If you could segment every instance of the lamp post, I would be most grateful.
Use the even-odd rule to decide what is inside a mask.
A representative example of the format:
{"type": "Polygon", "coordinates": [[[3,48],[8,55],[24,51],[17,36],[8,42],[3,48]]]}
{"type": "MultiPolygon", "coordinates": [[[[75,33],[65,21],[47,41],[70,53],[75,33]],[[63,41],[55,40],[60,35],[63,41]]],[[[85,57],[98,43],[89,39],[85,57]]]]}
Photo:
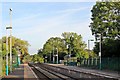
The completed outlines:
{"type": "Polygon", "coordinates": [[[50,64],[51,62],[51,50],[50,52],[50,64]]]}
{"type": "Polygon", "coordinates": [[[8,77],[8,40],[7,29],[8,27],[6,25],[6,74],[8,77]]]}
{"type": "Polygon", "coordinates": [[[11,37],[11,33],[12,27],[7,27],[6,25],[6,75],[8,75],[8,52],[9,54],[8,49],[8,36],[7,31],[9,28],[10,32],[10,71],[12,71],[12,53],[11,55],[12,51],[12,46],[11,48],[12,44],[11,37]]]}
{"type": "Polygon", "coordinates": [[[71,45],[69,43],[69,58],[71,58],[71,45]]]}
{"type": "MultiPolygon", "coordinates": [[[[94,41],[95,40],[92,39],[88,40],[88,51],[89,57],[90,59],[90,41],[94,41]]],[[[88,66],[89,64],[89,59],[88,60],[88,66]]]]}
{"type": "Polygon", "coordinates": [[[45,57],[45,63],[47,63],[47,54],[45,57]]]}
{"type": "MultiPolygon", "coordinates": [[[[67,65],[68,65],[68,61],[69,55],[68,53],[67,61],[67,65]]],[[[67,49],[69,50],[69,45],[66,45],[67,49]]],[[[69,53],[69,51],[67,52],[69,53]]]]}
{"type": "Polygon", "coordinates": [[[11,34],[12,28],[13,27],[9,26],[10,27],[6,26],[6,75],[8,75],[8,52],[9,54],[8,49],[8,37],[7,30],[10,30],[10,73],[12,70],[12,41],[11,36],[12,38],[11,34]]]}
{"type": "Polygon", "coordinates": [[[58,48],[56,48],[57,52],[56,57],[57,55],[57,65],[58,63],[58,48]]]}
{"type": "Polygon", "coordinates": [[[8,26],[10,27],[6,26],[6,75],[8,75],[8,37],[7,30],[10,30],[10,72],[12,72],[12,9],[11,8],[9,9],[10,11],[9,15],[10,13],[10,26],[8,26]]]}
{"type": "Polygon", "coordinates": [[[72,46],[71,45],[73,37],[74,36],[70,36],[70,40],[69,49],[69,54],[70,52],[69,56],[71,59],[71,50],[72,46]]]}
{"type": "Polygon", "coordinates": [[[99,51],[100,63],[100,71],[101,69],[101,35],[100,33],[100,38],[99,47],[100,51],[99,51]]]}
{"type": "Polygon", "coordinates": [[[53,65],[54,63],[54,43],[53,45],[53,65]]]}
{"type": "Polygon", "coordinates": [[[10,7],[10,28],[11,26],[10,31],[10,72],[12,72],[12,9],[10,7]]]}
{"type": "MultiPolygon", "coordinates": [[[[90,41],[94,41],[95,40],[91,39],[89,40],[88,41],[88,50],[90,50],[90,41]]],[[[90,54],[90,53],[89,52],[89,54],[90,54]]]]}

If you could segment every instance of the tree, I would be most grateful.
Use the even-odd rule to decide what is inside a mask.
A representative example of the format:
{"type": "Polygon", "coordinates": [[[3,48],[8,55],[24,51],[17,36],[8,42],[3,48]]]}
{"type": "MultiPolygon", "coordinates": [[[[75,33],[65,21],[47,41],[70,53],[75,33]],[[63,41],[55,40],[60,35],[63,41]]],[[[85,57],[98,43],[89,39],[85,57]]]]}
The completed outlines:
{"type": "Polygon", "coordinates": [[[55,55],[57,53],[57,49],[58,51],[59,59],[63,59],[62,53],[63,55],[65,52],[64,53],[65,49],[65,45],[63,41],[64,40],[58,37],[53,38],[55,37],[51,37],[51,38],[47,40],[43,47],[43,54],[47,56],[48,57],[48,61],[52,60],[53,55],[53,51],[55,55]],[[51,56],[51,60],[50,58],[51,56]]]}
{"type": "MultiPolygon", "coordinates": [[[[105,40],[102,44],[102,57],[120,57],[120,52],[119,54],[120,50],[120,40],[117,40],[109,39],[108,38],[106,39],[105,40]]],[[[93,50],[97,55],[99,52],[99,45],[98,41],[95,45],[95,46],[93,50]]]]}
{"type": "Polygon", "coordinates": [[[96,2],[96,3],[93,7],[91,11],[92,13],[92,19],[91,17],[92,23],[91,21],[90,27],[92,31],[92,34],[95,35],[96,39],[100,36],[97,35],[102,34],[102,37],[104,37],[116,39],[120,39],[120,2],[96,2]]]}
{"type": "MultiPolygon", "coordinates": [[[[24,62],[25,60],[30,60],[29,58],[27,58],[29,56],[25,57],[26,55],[28,55],[28,46],[29,46],[29,43],[26,41],[25,40],[21,40],[21,39],[12,36],[12,55],[15,56],[15,58],[18,58],[16,57],[18,55],[18,51],[20,51],[21,54],[21,61],[23,60],[24,62]],[[24,60],[23,60],[23,57],[25,57],[24,60]]],[[[6,64],[6,60],[5,59],[6,59],[6,36],[2,37],[2,39],[0,39],[0,64],[2,59],[2,65],[1,65],[2,67],[1,67],[3,72],[3,75],[5,75],[5,64],[6,64]],[[2,52],[1,52],[2,51],[2,52]],[[2,55],[2,56],[1,56],[2,55]]],[[[10,46],[10,38],[8,37],[8,46],[10,46]]],[[[8,52],[10,51],[10,48],[8,48],[8,52]]],[[[13,57],[13,61],[14,61],[14,57],[13,57]]],[[[9,53],[8,53],[9,54],[9,53]]],[[[8,55],[9,56],[9,55],[8,55]]],[[[16,59],[15,60],[16,60],[16,59]]],[[[9,65],[9,64],[8,65],[9,65]]]]}
{"type": "Polygon", "coordinates": [[[62,34],[64,41],[65,39],[66,49],[68,44],[68,53],[73,55],[70,56],[74,55],[80,58],[80,57],[83,58],[83,57],[88,58],[89,56],[87,51],[85,50],[86,46],[85,42],[82,41],[82,36],[77,34],[78,33],[68,32],[66,32],[62,33],[62,34]]]}
{"type": "Polygon", "coordinates": [[[43,49],[39,49],[37,54],[40,55],[44,54],[43,53],[43,49]]]}
{"type": "MultiPolygon", "coordinates": [[[[64,32],[63,34],[62,32],[62,37],[64,38],[56,37],[52,37],[46,41],[46,42],[43,47],[42,52],[40,48],[40,50],[38,50],[38,54],[42,54],[44,59],[47,55],[47,61],[52,61],[53,53],[56,54],[57,54],[58,51],[59,60],[63,60],[66,55],[67,57],[67,54],[71,54],[71,57],[87,58],[89,58],[89,56],[88,51],[84,48],[86,48],[86,45],[84,41],[82,41],[82,36],[77,34],[78,33],[68,32],[64,32]]],[[[94,53],[91,53],[90,56],[93,57],[94,57],[94,53]]]]}
{"type": "MultiPolygon", "coordinates": [[[[91,21],[90,26],[93,36],[94,34],[97,41],[100,37],[102,41],[102,56],[106,57],[117,56],[115,57],[120,56],[120,54],[118,53],[120,49],[120,42],[119,44],[120,38],[120,2],[96,2],[96,3],[93,7],[91,11],[92,13],[92,19],[91,17],[92,23],[91,21]],[[100,36],[101,34],[101,38],[100,36]]],[[[99,52],[99,43],[97,42],[95,44],[94,51],[97,55],[99,52]]]]}
{"type": "Polygon", "coordinates": [[[31,55],[32,59],[31,61],[36,62],[38,62],[43,63],[44,61],[44,60],[43,56],[41,56],[38,54],[33,54],[35,55],[31,55]]]}
{"type": "Polygon", "coordinates": [[[32,61],[32,57],[30,55],[26,55],[23,59],[22,62],[24,63],[28,63],[32,61]]]}
{"type": "MultiPolygon", "coordinates": [[[[12,36],[12,54],[14,55],[18,55],[17,51],[18,53],[18,50],[21,54],[21,59],[24,59],[22,58],[30,53],[28,53],[28,49],[29,43],[27,41],[23,40],[20,39],[12,36]]],[[[2,37],[2,39],[0,39],[2,41],[1,45],[2,43],[2,56],[5,57],[6,53],[6,37],[4,37],[6,36],[2,37]]],[[[11,46],[10,45],[10,39],[8,36],[8,46],[11,46]]],[[[9,47],[8,48],[8,50],[10,50],[9,47]]]]}

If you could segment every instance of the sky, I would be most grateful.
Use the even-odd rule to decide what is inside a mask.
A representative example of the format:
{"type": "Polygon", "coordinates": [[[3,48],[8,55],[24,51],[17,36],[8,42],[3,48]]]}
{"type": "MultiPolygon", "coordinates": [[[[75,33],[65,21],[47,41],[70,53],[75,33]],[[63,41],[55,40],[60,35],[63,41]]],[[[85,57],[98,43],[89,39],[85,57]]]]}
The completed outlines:
{"type": "MultiPolygon", "coordinates": [[[[5,28],[10,22],[9,12],[9,8],[12,8],[12,26],[13,28],[12,35],[23,40],[24,40],[28,41],[31,46],[29,48],[29,52],[30,54],[34,54],[37,53],[37,50],[43,47],[43,46],[47,40],[51,37],[63,37],[60,35],[64,32],[76,32],[77,34],[81,34],[83,38],[83,42],[84,40],[87,45],[89,39],[94,39],[94,36],[92,36],[91,31],[89,27],[91,20],[90,21],[91,16],[91,12],[92,6],[96,3],[94,2],[2,2],[2,4],[0,4],[0,6],[2,10],[2,18],[1,20],[2,24],[1,26],[2,36],[6,35],[5,28]]],[[[94,45],[94,42],[90,42],[90,49],[92,49],[94,45]]]]}

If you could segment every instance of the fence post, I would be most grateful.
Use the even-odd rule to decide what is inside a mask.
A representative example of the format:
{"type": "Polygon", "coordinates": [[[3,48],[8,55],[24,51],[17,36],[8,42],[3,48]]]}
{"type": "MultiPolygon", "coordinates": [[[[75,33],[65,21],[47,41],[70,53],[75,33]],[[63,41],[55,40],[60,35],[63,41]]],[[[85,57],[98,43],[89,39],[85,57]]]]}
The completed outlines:
{"type": "Polygon", "coordinates": [[[91,65],[93,65],[93,57],[92,60],[91,65]]]}
{"type": "Polygon", "coordinates": [[[86,59],[88,60],[88,67],[90,63],[90,58],[86,59]]]}
{"type": "Polygon", "coordinates": [[[96,66],[97,64],[97,57],[96,59],[96,66]]]}
{"type": "Polygon", "coordinates": [[[85,61],[83,57],[83,65],[85,65],[85,61]]]}
{"type": "Polygon", "coordinates": [[[87,65],[87,59],[85,57],[85,65],[87,65]]]}

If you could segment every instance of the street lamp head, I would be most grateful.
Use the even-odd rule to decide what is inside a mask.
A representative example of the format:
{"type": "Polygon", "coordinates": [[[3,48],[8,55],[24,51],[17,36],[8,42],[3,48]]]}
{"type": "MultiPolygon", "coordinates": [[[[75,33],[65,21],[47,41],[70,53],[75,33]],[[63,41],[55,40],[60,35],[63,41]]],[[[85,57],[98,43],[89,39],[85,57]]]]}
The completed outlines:
{"type": "Polygon", "coordinates": [[[11,11],[12,11],[12,8],[8,9],[11,11]]]}

